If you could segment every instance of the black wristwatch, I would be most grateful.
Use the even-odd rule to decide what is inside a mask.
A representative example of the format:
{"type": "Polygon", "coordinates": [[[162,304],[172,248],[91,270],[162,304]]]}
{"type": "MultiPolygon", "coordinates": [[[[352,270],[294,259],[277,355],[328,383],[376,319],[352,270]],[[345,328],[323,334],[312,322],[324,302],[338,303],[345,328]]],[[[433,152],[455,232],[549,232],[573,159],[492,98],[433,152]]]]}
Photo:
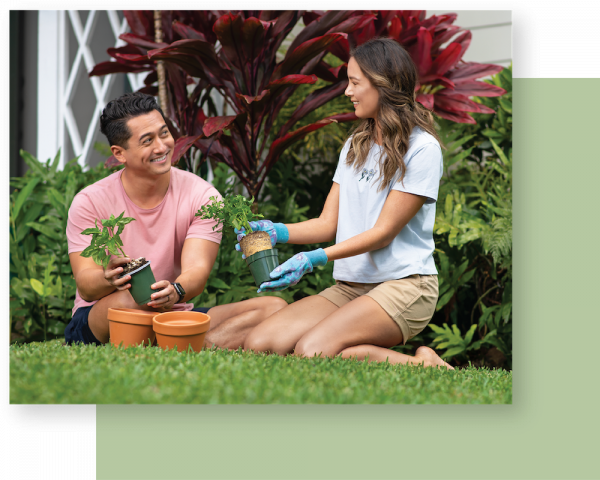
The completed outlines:
{"type": "Polygon", "coordinates": [[[179,297],[178,301],[175,303],[181,303],[185,295],[185,291],[181,285],[182,284],[176,283],[172,283],[173,286],[177,293],[178,293],[179,297]]]}

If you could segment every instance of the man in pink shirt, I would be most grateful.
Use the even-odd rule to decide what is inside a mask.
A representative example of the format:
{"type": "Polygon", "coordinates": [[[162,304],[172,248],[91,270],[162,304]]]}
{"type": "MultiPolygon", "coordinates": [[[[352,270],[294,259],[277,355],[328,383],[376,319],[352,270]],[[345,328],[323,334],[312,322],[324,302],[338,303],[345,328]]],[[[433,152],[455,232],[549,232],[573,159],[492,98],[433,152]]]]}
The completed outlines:
{"type": "MultiPolygon", "coordinates": [[[[161,312],[173,310],[193,310],[193,304],[185,302],[202,292],[216,258],[221,237],[221,230],[213,231],[214,221],[197,218],[194,214],[214,196],[220,197],[218,191],[207,182],[194,174],[171,167],[174,143],[161,111],[153,96],[137,93],[124,95],[106,105],[101,116],[101,130],[109,141],[113,155],[125,168],[87,187],[77,194],[70,208],[67,229],[70,260],[77,288],[72,320],[65,330],[65,341],[101,344],[109,341],[107,308],[134,308],[161,312]],[[131,258],[112,258],[106,270],[89,258],[82,257],[81,253],[90,243],[90,237],[80,233],[93,226],[96,220],[117,216],[124,211],[126,216],[135,218],[121,234],[125,250],[131,258]],[[137,305],[128,291],[130,276],[119,278],[125,263],[142,256],[149,260],[156,279],[151,302],[144,306],[137,305]]],[[[206,337],[206,346],[214,344],[223,348],[237,348],[242,345],[248,332],[263,320],[288,304],[278,297],[262,297],[208,309],[200,307],[194,310],[208,312],[211,318],[211,327],[206,337]]]]}

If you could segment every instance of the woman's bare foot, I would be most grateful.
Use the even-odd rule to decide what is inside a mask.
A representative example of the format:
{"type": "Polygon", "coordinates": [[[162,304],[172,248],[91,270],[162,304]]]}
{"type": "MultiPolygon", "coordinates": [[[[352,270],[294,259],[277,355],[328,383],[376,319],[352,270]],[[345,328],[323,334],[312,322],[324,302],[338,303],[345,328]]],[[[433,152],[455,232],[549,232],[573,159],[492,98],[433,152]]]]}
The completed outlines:
{"type": "Polygon", "coordinates": [[[438,356],[433,349],[425,346],[422,346],[417,349],[414,357],[417,362],[410,362],[420,364],[426,367],[445,367],[450,370],[454,370],[453,367],[438,356]]]}

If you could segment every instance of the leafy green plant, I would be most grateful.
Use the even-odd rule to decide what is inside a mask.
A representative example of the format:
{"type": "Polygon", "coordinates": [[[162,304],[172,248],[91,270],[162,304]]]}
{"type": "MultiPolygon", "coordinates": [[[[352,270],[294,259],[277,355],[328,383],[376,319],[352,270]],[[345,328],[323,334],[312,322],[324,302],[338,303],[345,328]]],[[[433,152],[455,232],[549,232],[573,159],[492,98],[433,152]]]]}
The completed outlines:
{"type": "Polygon", "coordinates": [[[118,257],[128,257],[123,249],[123,244],[120,235],[123,231],[126,225],[135,220],[133,217],[124,217],[124,211],[117,217],[111,214],[110,218],[100,220],[100,226],[98,226],[98,220],[95,221],[95,227],[86,229],[81,233],[84,235],[92,235],[90,246],[85,249],[80,255],[87,258],[92,257],[95,262],[105,268],[108,266],[111,256],[114,255],[118,257]]]}
{"type": "Polygon", "coordinates": [[[13,190],[10,195],[9,243],[10,261],[10,323],[11,339],[21,341],[61,335],[70,319],[74,301],[76,288],[69,260],[66,232],[68,211],[76,193],[86,186],[103,178],[113,172],[102,165],[86,170],[74,159],[67,163],[62,170],[58,168],[61,152],[46,162],[40,161],[27,152],[21,151],[22,158],[29,168],[23,177],[14,177],[9,180],[13,190]],[[43,284],[50,274],[51,283],[46,283],[46,289],[35,290],[32,285],[32,278],[43,284]],[[58,283],[63,288],[55,288],[58,283]]]}
{"type": "Polygon", "coordinates": [[[440,135],[446,147],[444,154],[444,175],[441,183],[434,231],[437,248],[435,254],[439,272],[440,299],[428,333],[421,336],[434,338],[432,346],[444,348],[454,355],[461,344],[464,348],[457,354],[457,360],[481,358],[487,349],[495,347],[506,357],[509,367],[511,362],[512,341],[512,102],[511,68],[506,68],[486,82],[508,90],[504,96],[495,98],[474,98],[496,111],[495,115],[474,114],[475,124],[460,124],[438,119],[440,135]],[[447,332],[445,340],[439,338],[439,331],[432,332],[444,322],[459,330],[462,341],[447,332]],[[466,342],[467,333],[473,330],[475,335],[466,342]]]}
{"type": "Polygon", "coordinates": [[[254,202],[254,196],[249,200],[241,195],[227,195],[221,200],[214,196],[210,197],[211,203],[202,207],[195,215],[203,219],[211,219],[217,222],[213,229],[218,228],[221,224],[223,227],[239,229],[244,228],[250,234],[253,230],[248,222],[264,217],[260,214],[256,214],[252,212],[252,206],[254,202]]]}

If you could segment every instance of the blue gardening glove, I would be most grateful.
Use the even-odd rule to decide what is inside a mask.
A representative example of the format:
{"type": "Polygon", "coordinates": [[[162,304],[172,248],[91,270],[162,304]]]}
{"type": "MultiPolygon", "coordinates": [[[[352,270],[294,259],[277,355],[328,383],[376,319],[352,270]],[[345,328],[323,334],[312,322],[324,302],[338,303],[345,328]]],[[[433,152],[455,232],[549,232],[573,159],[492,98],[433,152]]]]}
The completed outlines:
{"type": "Polygon", "coordinates": [[[280,291],[298,283],[305,272],[312,272],[314,267],[319,266],[324,266],[328,260],[327,256],[323,249],[318,249],[308,252],[302,252],[289,259],[281,265],[277,267],[270,273],[270,277],[277,280],[262,283],[257,292],[259,293],[267,291],[280,291]]]}
{"type": "MultiPolygon", "coordinates": [[[[274,223],[269,220],[262,220],[258,221],[249,222],[251,228],[255,231],[264,231],[269,234],[271,240],[271,244],[273,247],[278,243],[286,243],[289,239],[289,233],[287,227],[281,223],[274,223]]],[[[239,230],[234,228],[234,234],[236,232],[238,243],[246,234],[244,226],[239,230]]],[[[235,245],[236,251],[241,252],[241,248],[239,243],[235,245]]],[[[246,255],[241,255],[244,260],[246,255]]]]}

